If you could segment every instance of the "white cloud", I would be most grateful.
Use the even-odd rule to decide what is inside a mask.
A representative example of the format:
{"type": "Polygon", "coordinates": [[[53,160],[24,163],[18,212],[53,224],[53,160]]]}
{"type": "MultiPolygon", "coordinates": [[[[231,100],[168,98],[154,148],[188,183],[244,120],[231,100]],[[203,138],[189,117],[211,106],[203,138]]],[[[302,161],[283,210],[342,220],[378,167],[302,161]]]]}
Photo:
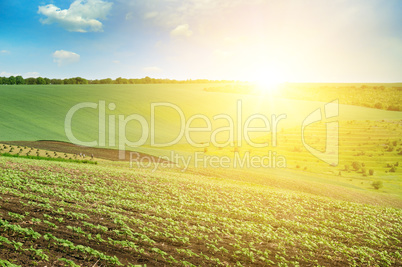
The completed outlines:
{"type": "Polygon", "coordinates": [[[41,75],[37,72],[28,72],[22,75],[24,78],[32,78],[30,77],[36,78],[40,76],[41,75]]]}
{"type": "Polygon", "coordinates": [[[113,60],[112,62],[115,64],[120,64],[120,61],[118,60],[113,60]]]}
{"type": "Polygon", "coordinates": [[[59,67],[78,62],[80,61],[80,55],[77,54],[73,52],[62,50],[58,50],[53,53],[53,61],[58,64],[59,67]]]}
{"type": "Polygon", "coordinates": [[[162,69],[158,67],[154,66],[150,67],[144,67],[143,70],[144,71],[148,73],[157,73],[162,71],[162,69]]]}
{"type": "Polygon", "coordinates": [[[19,74],[11,73],[7,72],[4,71],[0,73],[0,76],[3,77],[18,76],[22,74],[19,74]]]}
{"type": "Polygon", "coordinates": [[[11,73],[3,71],[3,72],[0,73],[0,77],[7,77],[14,76],[14,77],[18,76],[22,76],[24,78],[28,78],[32,77],[36,78],[40,76],[41,75],[37,72],[28,72],[24,74],[21,75],[20,73],[11,73]]]}
{"type": "Polygon", "coordinates": [[[5,50],[0,50],[0,54],[9,54],[10,52],[11,51],[5,50]]]}
{"type": "Polygon", "coordinates": [[[190,37],[193,33],[189,28],[189,25],[187,24],[181,24],[183,25],[179,25],[174,29],[170,32],[170,35],[175,37],[178,36],[190,37]]]}
{"type": "Polygon", "coordinates": [[[42,24],[49,24],[56,23],[67,30],[73,32],[86,32],[88,31],[99,32],[103,31],[102,24],[98,19],[105,19],[112,6],[112,3],[99,0],[76,0],[70,5],[69,9],[63,9],[63,10],[52,4],[44,6],[39,6],[38,13],[48,17],[40,20],[42,24]]]}

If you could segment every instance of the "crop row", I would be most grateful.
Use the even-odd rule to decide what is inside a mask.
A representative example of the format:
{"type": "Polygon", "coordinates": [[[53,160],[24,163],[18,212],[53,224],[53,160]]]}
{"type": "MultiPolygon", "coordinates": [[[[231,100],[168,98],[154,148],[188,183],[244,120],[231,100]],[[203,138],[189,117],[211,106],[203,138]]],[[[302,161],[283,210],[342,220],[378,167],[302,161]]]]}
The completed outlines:
{"type": "MultiPolygon", "coordinates": [[[[235,265],[328,264],[333,261],[339,264],[388,266],[401,263],[402,214],[400,210],[339,201],[307,194],[275,189],[199,175],[174,172],[152,173],[146,170],[128,170],[105,167],[77,166],[73,170],[64,163],[29,162],[18,159],[9,163],[0,159],[0,165],[2,205],[6,205],[7,194],[18,198],[29,215],[14,213],[1,215],[16,224],[35,217],[37,223],[32,226],[55,249],[62,246],[83,255],[82,261],[115,260],[123,264],[136,263],[146,260],[154,263],[181,265],[235,265]],[[116,255],[100,252],[101,246],[116,251],[116,255]],[[68,240],[57,236],[64,231],[73,237],[68,240]]],[[[32,239],[32,235],[24,234],[32,239]]]]}

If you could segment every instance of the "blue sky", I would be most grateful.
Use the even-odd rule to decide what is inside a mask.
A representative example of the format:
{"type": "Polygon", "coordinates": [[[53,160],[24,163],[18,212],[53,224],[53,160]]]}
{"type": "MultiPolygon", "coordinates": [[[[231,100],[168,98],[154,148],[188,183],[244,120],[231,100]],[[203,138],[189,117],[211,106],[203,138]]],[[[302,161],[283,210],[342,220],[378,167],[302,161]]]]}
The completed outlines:
{"type": "Polygon", "coordinates": [[[164,78],[185,79],[191,78],[226,79],[280,82],[284,81],[339,82],[402,82],[402,1],[385,1],[359,0],[327,1],[313,0],[309,1],[219,0],[149,0],[145,1],[115,0],[70,0],[10,1],[0,0],[0,77],[20,74],[25,77],[36,76],[59,78],[81,76],[89,79],[126,77],[135,78],[148,76],[164,78]]]}

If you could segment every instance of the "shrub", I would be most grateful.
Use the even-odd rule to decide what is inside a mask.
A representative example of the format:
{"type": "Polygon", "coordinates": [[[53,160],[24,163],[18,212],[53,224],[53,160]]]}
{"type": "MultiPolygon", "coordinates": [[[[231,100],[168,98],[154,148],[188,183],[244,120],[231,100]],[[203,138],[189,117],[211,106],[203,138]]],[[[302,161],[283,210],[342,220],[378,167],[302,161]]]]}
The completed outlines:
{"type": "Polygon", "coordinates": [[[389,107],[388,105],[388,110],[393,111],[399,111],[399,107],[395,105],[390,105],[389,107]]]}
{"type": "Polygon", "coordinates": [[[349,171],[350,167],[350,166],[346,164],[345,167],[345,171],[349,171]]]}
{"type": "Polygon", "coordinates": [[[371,185],[377,190],[383,187],[383,185],[382,181],[373,181],[371,185]]]}
{"type": "Polygon", "coordinates": [[[353,167],[355,171],[357,171],[361,168],[361,164],[358,162],[354,162],[352,163],[352,167],[353,167]]]}
{"type": "Polygon", "coordinates": [[[369,174],[371,177],[374,173],[374,170],[373,169],[369,169],[369,174]]]}
{"type": "Polygon", "coordinates": [[[387,152],[393,152],[394,151],[394,147],[393,146],[389,146],[387,149],[387,152]]]}
{"type": "Polygon", "coordinates": [[[394,173],[395,171],[396,173],[396,169],[394,165],[389,171],[390,172],[394,173]]]}
{"type": "Polygon", "coordinates": [[[383,107],[382,103],[377,102],[374,106],[374,107],[378,109],[382,109],[383,107]]]}

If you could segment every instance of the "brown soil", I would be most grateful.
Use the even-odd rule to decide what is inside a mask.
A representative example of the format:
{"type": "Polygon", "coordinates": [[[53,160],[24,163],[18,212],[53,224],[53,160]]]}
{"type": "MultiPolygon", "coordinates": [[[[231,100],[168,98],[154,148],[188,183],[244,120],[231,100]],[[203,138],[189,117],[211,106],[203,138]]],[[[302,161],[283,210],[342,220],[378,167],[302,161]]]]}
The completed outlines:
{"type": "MultiPolygon", "coordinates": [[[[119,150],[102,148],[98,148],[81,146],[66,142],[46,140],[42,140],[38,141],[0,141],[0,144],[3,144],[17,146],[25,146],[33,148],[38,149],[48,150],[58,152],[75,154],[79,154],[81,153],[87,156],[91,156],[93,154],[95,158],[113,161],[123,161],[119,159],[119,150]]],[[[150,159],[154,159],[162,162],[166,162],[165,161],[154,156],[145,153],[135,152],[140,155],[139,159],[140,158],[146,157],[150,159]]],[[[125,161],[130,161],[130,151],[125,151],[125,161]]]]}

